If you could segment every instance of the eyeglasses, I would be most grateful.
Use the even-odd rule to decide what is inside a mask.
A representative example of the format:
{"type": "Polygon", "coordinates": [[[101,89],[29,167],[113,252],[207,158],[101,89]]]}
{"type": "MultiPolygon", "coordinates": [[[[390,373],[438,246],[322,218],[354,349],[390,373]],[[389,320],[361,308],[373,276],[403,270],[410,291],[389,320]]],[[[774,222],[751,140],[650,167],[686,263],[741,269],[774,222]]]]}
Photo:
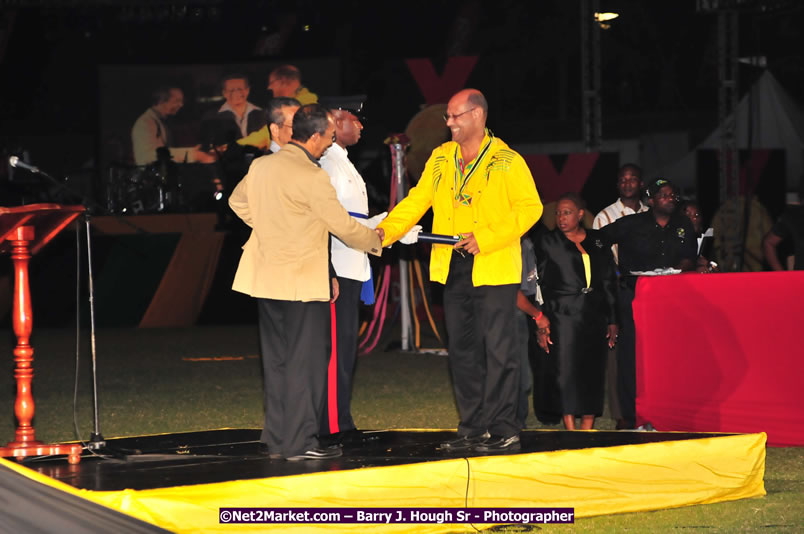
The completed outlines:
{"type": "Polygon", "coordinates": [[[443,118],[447,123],[450,119],[455,120],[459,117],[476,109],[478,109],[476,107],[465,111],[458,114],[450,115],[452,114],[444,113],[443,118]]]}

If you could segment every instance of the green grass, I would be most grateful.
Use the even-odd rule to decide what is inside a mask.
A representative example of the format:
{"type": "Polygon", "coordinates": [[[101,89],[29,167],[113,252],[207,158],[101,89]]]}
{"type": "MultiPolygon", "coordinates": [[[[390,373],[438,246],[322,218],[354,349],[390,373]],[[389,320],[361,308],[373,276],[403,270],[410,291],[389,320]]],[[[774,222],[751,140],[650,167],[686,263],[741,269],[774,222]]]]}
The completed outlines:
{"type": "MultiPolygon", "coordinates": [[[[109,329],[98,332],[97,355],[101,431],[107,437],[238,427],[258,428],[262,426],[262,384],[256,326],[216,327],[161,330],[109,329]],[[191,361],[187,358],[235,357],[241,359],[218,361],[191,361]]],[[[765,480],[767,497],[643,513],[623,514],[581,519],[572,526],[548,525],[541,530],[613,532],[625,531],[640,532],[692,531],[721,532],[804,532],[804,448],[768,448],[765,480]]],[[[445,357],[396,352],[375,353],[359,360],[353,397],[353,415],[360,428],[454,428],[457,421],[445,357]]],[[[47,442],[77,439],[73,430],[74,332],[62,330],[44,330],[35,332],[34,390],[37,438],[47,442]]],[[[13,412],[15,389],[12,375],[14,342],[9,332],[3,350],[7,362],[0,380],[4,385],[0,399],[0,442],[12,439],[16,425],[13,412]]],[[[88,340],[84,339],[78,402],[79,437],[86,440],[93,427],[88,349],[88,340]]],[[[597,429],[613,429],[613,421],[604,415],[596,424],[597,429]]],[[[521,532],[533,527],[512,526],[494,531],[521,532]]],[[[531,414],[527,425],[532,428],[542,427],[531,414]]]]}

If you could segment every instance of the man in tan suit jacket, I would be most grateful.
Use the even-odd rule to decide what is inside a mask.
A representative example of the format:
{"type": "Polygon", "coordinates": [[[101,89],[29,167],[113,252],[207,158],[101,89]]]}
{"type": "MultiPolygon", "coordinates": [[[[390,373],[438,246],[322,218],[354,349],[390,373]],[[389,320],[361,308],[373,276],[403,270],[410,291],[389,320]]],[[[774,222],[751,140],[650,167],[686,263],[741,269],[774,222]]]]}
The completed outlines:
{"type": "Polygon", "coordinates": [[[262,451],[273,459],[299,460],[329,458],[341,455],[339,448],[321,449],[317,439],[330,341],[329,322],[330,280],[335,276],[329,260],[329,233],[333,234],[353,248],[380,255],[382,231],[372,230],[357,222],[341,205],[327,173],[318,166],[317,160],[332,143],[335,125],[328,110],[316,104],[300,107],[293,119],[293,137],[278,153],[256,159],[245,177],[233,191],[229,203],[234,212],[253,230],[245,246],[233,284],[233,290],[248,294],[258,299],[259,321],[265,392],[265,421],[261,441],[266,445],[262,451]]]}

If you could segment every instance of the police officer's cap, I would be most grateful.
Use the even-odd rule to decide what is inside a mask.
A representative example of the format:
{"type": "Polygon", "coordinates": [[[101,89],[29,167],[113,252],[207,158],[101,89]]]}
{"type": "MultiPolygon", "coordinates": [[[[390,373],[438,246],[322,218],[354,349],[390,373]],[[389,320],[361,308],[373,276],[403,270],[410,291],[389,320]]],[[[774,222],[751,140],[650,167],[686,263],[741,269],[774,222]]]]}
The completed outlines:
{"type": "Polygon", "coordinates": [[[333,96],[321,97],[319,101],[321,105],[333,111],[337,110],[341,110],[349,112],[356,116],[359,120],[364,121],[363,110],[364,103],[366,99],[366,95],[354,95],[350,96],[333,96]]]}

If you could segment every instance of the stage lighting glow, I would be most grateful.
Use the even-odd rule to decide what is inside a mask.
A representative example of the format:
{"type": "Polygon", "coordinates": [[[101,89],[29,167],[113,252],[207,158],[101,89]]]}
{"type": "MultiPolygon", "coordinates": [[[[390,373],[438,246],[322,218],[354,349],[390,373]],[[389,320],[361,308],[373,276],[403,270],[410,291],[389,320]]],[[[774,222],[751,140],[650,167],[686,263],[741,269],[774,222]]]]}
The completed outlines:
{"type": "Polygon", "coordinates": [[[619,17],[619,13],[607,12],[597,12],[593,14],[595,20],[599,25],[602,30],[607,30],[611,28],[610,21],[619,17]]]}
{"type": "Polygon", "coordinates": [[[604,22],[609,21],[615,19],[619,17],[619,13],[609,12],[604,12],[600,13],[594,13],[594,17],[597,22],[604,22]]]}

